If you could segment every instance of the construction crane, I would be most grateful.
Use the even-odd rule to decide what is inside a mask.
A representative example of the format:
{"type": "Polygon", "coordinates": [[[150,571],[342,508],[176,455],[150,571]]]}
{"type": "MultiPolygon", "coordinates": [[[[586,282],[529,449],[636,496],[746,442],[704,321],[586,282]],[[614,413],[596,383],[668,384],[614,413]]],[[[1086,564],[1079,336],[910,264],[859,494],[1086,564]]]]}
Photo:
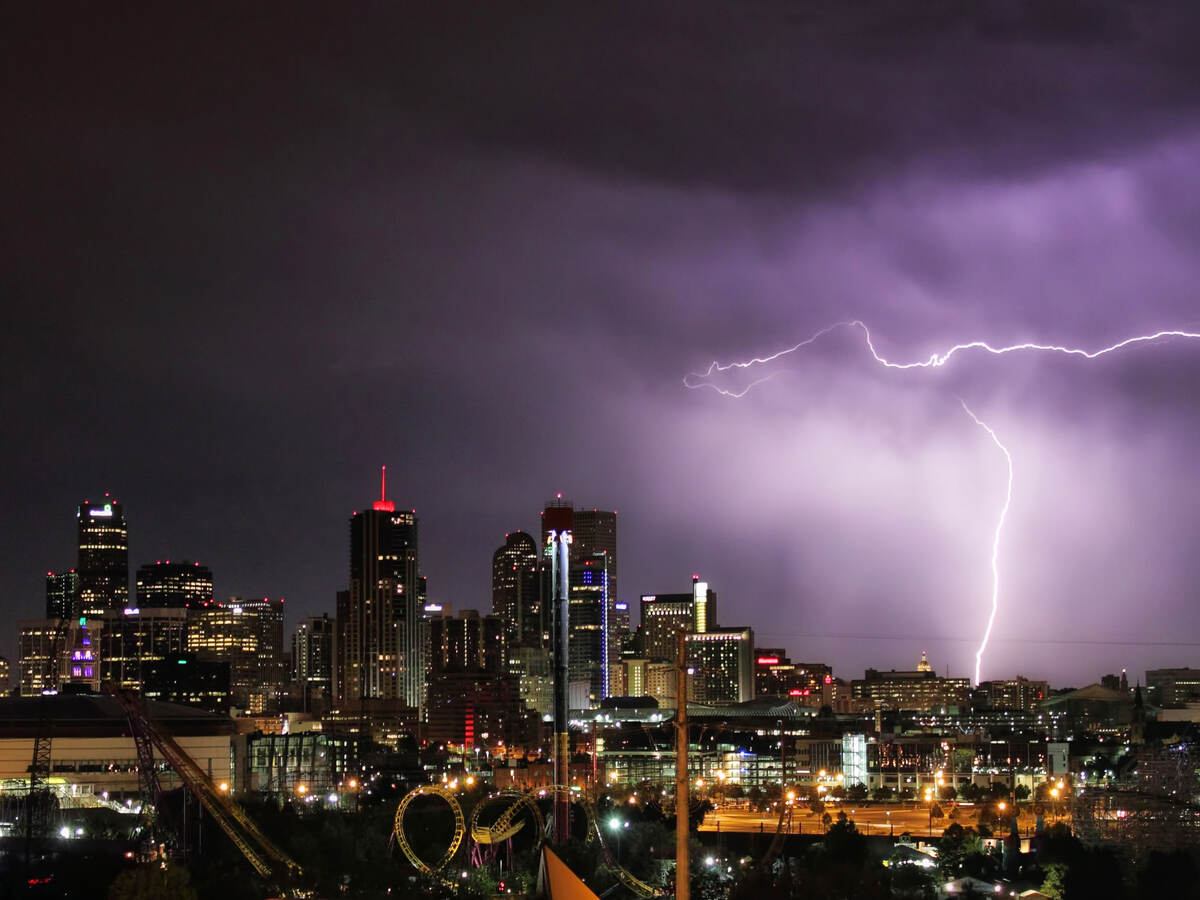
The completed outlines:
{"type": "MultiPolygon", "coordinates": [[[[301,866],[264,834],[227,792],[219,790],[209,777],[164,728],[151,720],[139,694],[106,684],[103,691],[115,698],[126,713],[138,752],[139,770],[148,765],[153,772],[153,748],[168,762],[186,786],[198,799],[259,875],[283,886],[295,885],[304,877],[301,866]]],[[[152,791],[156,788],[147,782],[146,787],[152,791]]]]}
{"type": "Polygon", "coordinates": [[[41,675],[41,696],[38,702],[38,725],[34,738],[25,808],[25,837],[24,864],[27,872],[31,863],[33,842],[46,837],[49,811],[51,804],[49,790],[45,787],[51,774],[53,725],[50,703],[45,696],[50,693],[57,693],[59,686],[60,647],[64,644],[71,620],[66,618],[57,619],[50,637],[47,657],[41,675]]]}

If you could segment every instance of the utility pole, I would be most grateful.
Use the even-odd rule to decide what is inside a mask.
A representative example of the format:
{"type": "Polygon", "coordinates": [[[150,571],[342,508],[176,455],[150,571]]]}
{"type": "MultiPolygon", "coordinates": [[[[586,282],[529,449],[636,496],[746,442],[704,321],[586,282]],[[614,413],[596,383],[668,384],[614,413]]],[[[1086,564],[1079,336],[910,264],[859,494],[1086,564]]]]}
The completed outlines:
{"type": "Polygon", "coordinates": [[[676,767],[675,790],[676,822],[676,900],[690,900],[688,843],[689,839],[688,741],[687,694],[686,636],[681,634],[678,641],[676,681],[676,767]]]}
{"type": "Polygon", "coordinates": [[[569,796],[568,675],[569,549],[572,539],[571,531],[553,531],[549,532],[547,550],[552,557],[552,576],[554,584],[554,616],[553,655],[555,675],[554,682],[554,785],[554,841],[561,846],[569,837],[570,803],[569,796]]]}

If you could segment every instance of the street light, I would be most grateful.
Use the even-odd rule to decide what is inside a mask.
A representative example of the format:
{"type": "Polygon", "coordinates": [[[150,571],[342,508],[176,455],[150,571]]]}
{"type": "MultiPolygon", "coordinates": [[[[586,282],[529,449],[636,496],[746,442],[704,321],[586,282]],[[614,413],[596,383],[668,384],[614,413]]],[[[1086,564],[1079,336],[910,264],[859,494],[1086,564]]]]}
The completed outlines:
{"type": "Polygon", "coordinates": [[[928,831],[930,836],[932,836],[932,813],[933,805],[932,801],[933,795],[933,787],[926,787],[924,791],[924,798],[928,804],[929,816],[929,820],[928,831]]]}
{"type": "Polygon", "coordinates": [[[620,855],[620,839],[622,827],[628,828],[628,822],[623,822],[615,816],[609,820],[609,827],[616,835],[617,849],[616,856],[619,861],[620,855]]]}

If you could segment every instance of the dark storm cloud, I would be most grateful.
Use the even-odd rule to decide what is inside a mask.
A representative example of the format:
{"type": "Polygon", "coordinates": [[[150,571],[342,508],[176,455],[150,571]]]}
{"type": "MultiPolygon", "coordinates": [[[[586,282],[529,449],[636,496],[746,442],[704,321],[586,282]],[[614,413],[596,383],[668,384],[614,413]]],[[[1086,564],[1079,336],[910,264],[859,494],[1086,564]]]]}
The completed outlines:
{"type": "MultiPolygon", "coordinates": [[[[908,665],[929,636],[934,660],[967,668],[988,588],[990,537],[1002,485],[997,451],[956,405],[961,394],[1012,443],[1019,465],[995,671],[1050,666],[1019,638],[1031,614],[1053,631],[1101,634],[1131,601],[1154,611],[1136,637],[1155,638],[1187,618],[1196,571],[1177,538],[1197,525],[1185,477],[1194,443],[1196,352],[1183,346],[1147,348],[1085,369],[1059,360],[966,358],[937,373],[880,373],[854,334],[840,332],[781,365],[781,374],[739,403],[681,388],[681,375],[721,359],[778,351],[835,320],[866,318],[884,354],[916,360],[959,340],[1061,340],[1097,347],[1131,333],[1196,324],[1197,63],[1187,43],[1199,23],[1192,4],[932,3],[876,5],[710,4],[568,8],[358,6],[352,13],[292,5],[135,11],[83,5],[70,14],[28,6],[6,31],[5,219],[1,223],[9,525],[2,554],[4,610],[28,616],[40,607],[39,572],[71,563],[71,508],[85,493],[114,488],[129,504],[135,562],[191,554],[215,567],[219,593],[285,593],[303,613],[328,610],[345,577],[345,517],[373,496],[376,464],[389,463],[393,495],[422,514],[425,569],[438,596],[457,607],[488,607],[488,556],[508,529],[536,527],[536,509],[554,491],[621,510],[622,593],[671,590],[701,570],[722,596],[722,619],[776,631],[795,654],[828,659],[847,675],[866,664],[908,665]],[[867,643],[805,637],[857,632],[846,621],[873,621],[889,640],[867,643]]],[[[1083,652],[1058,654],[1050,677],[1089,677],[1097,662],[1083,652]]]]}

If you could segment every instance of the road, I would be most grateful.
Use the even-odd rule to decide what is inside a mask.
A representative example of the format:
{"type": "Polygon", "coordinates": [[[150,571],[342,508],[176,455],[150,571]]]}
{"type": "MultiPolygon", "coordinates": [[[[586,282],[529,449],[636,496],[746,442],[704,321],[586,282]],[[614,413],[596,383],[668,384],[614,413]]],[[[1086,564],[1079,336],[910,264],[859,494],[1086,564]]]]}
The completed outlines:
{"type": "MultiPolygon", "coordinates": [[[[941,819],[932,819],[932,829],[929,807],[924,804],[874,803],[863,805],[827,803],[825,809],[835,820],[839,812],[844,811],[864,834],[900,834],[906,831],[915,836],[939,835],[953,822],[972,827],[976,822],[979,806],[957,805],[955,818],[949,819],[951,804],[941,806],[945,814],[941,819]]],[[[773,832],[778,822],[778,809],[762,813],[744,808],[722,807],[709,812],[700,827],[701,831],[726,831],[760,833],[773,832]]],[[[793,807],[790,817],[790,833],[813,834],[825,831],[820,818],[805,805],[793,807]]],[[[1020,821],[1022,834],[1032,829],[1034,817],[1027,807],[1023,807],[1020,821]]],[[[789,829],[789,821],[785,818],[785,830],[789,829]]]]}

